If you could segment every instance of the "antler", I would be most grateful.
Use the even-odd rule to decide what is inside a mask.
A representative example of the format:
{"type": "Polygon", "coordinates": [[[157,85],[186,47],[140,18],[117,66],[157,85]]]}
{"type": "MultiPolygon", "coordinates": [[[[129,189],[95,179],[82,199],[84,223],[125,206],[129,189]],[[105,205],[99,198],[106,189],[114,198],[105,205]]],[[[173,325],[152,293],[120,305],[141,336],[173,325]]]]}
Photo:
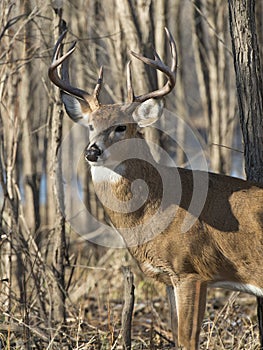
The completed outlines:
{"type": "MultiPolygon", "coordinates": [[[[59,55],[62,43],[66,35],[67,31],[64,31],[59,38],[55,46],[51,66],[49,67],[48,74],[51,81],[63,91],[77,98],[81,104],[89,108],[91,111],[96,109],[100,106],[99,99],[99,94],[102,86],[103,78],[103,70],[101,66],[98,80],[92,95],[84,90],[74,87],[70,83],[68,69],[68,58],[75,51],[76,42],[73,43],[69,49],[63,56],[59,57],[59,55]],[[62,74],[60,79],[57,69],[62,63],[62,74]]],[[[154,51],[154,59],[150,59],[132,51],[131,54],[138,59],[157,70],[162,71],[168,79],[167,83],[162,88],[139,96],[135,96],[133,91],[131,71],[129,61],[127,68],[127,82],[128,98],[129,102],[139,102],[141,103],[149,99],[162,97],[168,94],[174,88],[176,80],[177,57],[176,46],[175,42],[169,30],[165,27],[166,35],[170,45],[172,60],[171,68],[164,64],[155,50],[154,51]]]]}
{"type": "Polygon", "coordinates": [[[161,71],[165,74],[168,79],[167,83],[163,87],[159,89],[139,96],[135,96],[132,85],[132,80],[130,66],[130,62],[128,63],[127,68],[127,82],[128,98],[129,102],[140,102],[140,103],[152,98],[159,98],[164,96],[171,92],[175,85],[176,81],[177,56],[176,45],[174,40],[169,30],[165,28],[166,33],[169,43],[171,52],[172,60],[171,68],[170,68],[164,64],[155,50],[154,51],[154,60],[150,59],[132,51],[131,52],[132,55],[146,64],[149,65],[155,69],[161,71]]]}
{"type": "Polygon", "coordinates": [[[93,94],[91,96],[87,91],[72,86],[69,81],[68,64],[68,57],[73,53],[75,49],[76,41],[72,44],[68,51],[62,57],[58,58],[63,39],[66,35],[67,31],[64,31],[60,36],[55,45],[51,66],[49,67],[48,74],[51,81],[57,86],[65,92],[76,97],[77,98],[88,103],[91,109],[94,109],[99,106],[99,94],[102,86],[103,78],[103,68],[101,67],[100,69],[98,81],[95,87],[93,94]],[[60,79],[57,69],[62,63],[62,76],[60,79]]]}

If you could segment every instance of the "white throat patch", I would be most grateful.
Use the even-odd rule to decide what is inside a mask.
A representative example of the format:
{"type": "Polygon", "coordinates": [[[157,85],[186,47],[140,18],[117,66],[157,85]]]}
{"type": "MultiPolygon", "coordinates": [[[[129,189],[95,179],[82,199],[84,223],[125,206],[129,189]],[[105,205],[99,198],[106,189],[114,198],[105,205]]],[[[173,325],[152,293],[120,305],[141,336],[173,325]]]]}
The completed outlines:
{"type": "Polygon", "coordinates": [[[124,173],[125,167],[124,165],[120,165],[119,167],[118,165],[118,172],[116,172],[116,171],[104,166],[91,166],[91,173],[93,182],[98,183],[103,182],[107,182],[115,184],[122,180],[122,174],[124,173]]]}

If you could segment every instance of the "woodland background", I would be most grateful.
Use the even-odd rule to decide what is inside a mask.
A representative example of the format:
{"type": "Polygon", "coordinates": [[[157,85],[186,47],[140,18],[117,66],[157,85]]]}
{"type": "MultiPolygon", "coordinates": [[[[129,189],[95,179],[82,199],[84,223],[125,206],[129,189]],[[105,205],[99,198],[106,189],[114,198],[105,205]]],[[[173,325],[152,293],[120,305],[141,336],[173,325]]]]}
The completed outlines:
{"type": "MultiPolygon", "coordinates": [[[[130,265],[135,275],[135,293],[136,297],[133,326],[133,349],[164,349],[172,346],[168,307],[164,287],[145,278],[124,249],[108,249],[90,242],[73,230],[61,213],[64,199],[63,186],[57,185],[57,177],[60,170],[57,157],[61,142],[73,125],[62,108],[58,89],[51,84],[47,76],[54,45],[64,19],[68,28],[67,44],[78,39],[77,49],[71,60],[71,78],[75,85],[91,92],[96,82],[99,66],[104,65],[103,103],[122,102],[126,97],[126,80],[125,71],[130,49],[151,57],[153,45],[164,61],[170,61],[163,28],[168,27],[176,40],[179,60],[176,90],[166,100],[166,107],[185,120],[197,130],[211,171],[245,177],[243,162],[244,154],[240,127],[230,29],[228,2],[224,0],[94,0],[62,1],[20,0],[14,1],[0,0],[0,7],[0,257],[0,349],[116,349],[122,347],[120,338],[123,286],[121,266],[130,265]]],[[[216,290],[210,292],[203,332],[202,349],[258,349],[255,298],[216,290]]],[[[137,62],[131,66],[136,94],[148,91],[162,84],[164,77],[137,62]]],[[[91,213],[103,221],[104,214],[96,199],[89,177],[89,170],[81,157],[78,170],[83,200],[91,213]]],[[[185,159],[184,152],[155,130],[149,130],[146,137],[170,151],[178,165],[184,165],[185,159]]],[[[262,63],[263,1],[257,0],[255,4],[256,27],[253,29],[258,41],[260,58],[262,63]]],[[[81,134],[71,140],[67,159],[62,160],[70,166],[72,158],[81,156],[76,151],[81,134]]],[[[187,138],[183,130],[174,128],[175,135],[187,145],[187,138]]],[[[83,222],[86,232],[96,236],[96,229],[87,222],[83,222]]]]}

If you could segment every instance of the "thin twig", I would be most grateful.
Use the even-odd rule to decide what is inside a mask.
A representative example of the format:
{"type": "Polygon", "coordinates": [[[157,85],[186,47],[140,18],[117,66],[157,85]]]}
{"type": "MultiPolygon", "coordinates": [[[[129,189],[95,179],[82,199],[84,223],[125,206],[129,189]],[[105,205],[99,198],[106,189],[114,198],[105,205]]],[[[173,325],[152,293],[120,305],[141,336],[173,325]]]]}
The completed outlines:
{"type": "Polygon", "coordinates": [[[124,278],[124,303],[122,315],[122,333],[123,349],[126,350],[130,350],[131,348],[131,330],[132,316],[134,305],[134,290],[133,279],[134,281],[133,275],[129,266],[123,266],[122,269],[123,274],[124,278]]]}

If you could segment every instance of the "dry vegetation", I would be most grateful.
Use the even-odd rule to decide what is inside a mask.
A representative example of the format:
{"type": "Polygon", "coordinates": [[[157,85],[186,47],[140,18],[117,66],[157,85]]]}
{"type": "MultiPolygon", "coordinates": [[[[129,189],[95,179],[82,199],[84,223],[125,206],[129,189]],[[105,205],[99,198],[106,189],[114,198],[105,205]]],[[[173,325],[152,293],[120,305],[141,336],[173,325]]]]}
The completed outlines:
{"type": "MultiPolygon", "coordinates": [[[[1,326],[1,342],[4,349],[93,349],[123,349],[120,337],[121,327],[121,315],[123,303],[123,284],[120,264],[129,262],[132,266],[135,276],[135,292],[136,298],[133,317],[132,344],[132,349],[172,349],[172,335],[169,326],[169,312],[164,287],[144,278],[139,270],[123,251],[107,250],[103,256],[99,259],[95,267],[87,264],[87,259],[92,260],[91,254],[87,254],[87,245],[82,243],[79,247],[79,252],[82,257],[76,264],[76,269],[68,291],[66,323],[53,330],[43,328],[44,321],[40,319],[33,321],[37,313],[35,309],[34,300],[28,301],[28,310],[31,322],[27,325],[19,312],[13,313],[8,322],[4,322],[1,326]],[[49,338],[52,333],[53,337],[49,338]]],[[[210,290],[208,296],[208,304],[204,322],[201,343],[201,349],[230,350],[238,349],[254,350],[259,349],[255,298],[240,294],[217,290],[210,290]]],[[[16,309],[22,307],[13,302],[16,309]]],[[[66,275],[71,275],[69,270],[66,275]]]]}
{"type": "MultiPolygon", "coordinates": [[[[0,349],[121,349],[121,315],[123,304],[123,281],[121,265],[131,265],[135,276],[135,303],[132,340],[132,349],[167,349],[172,347],[172,336],[169,327],[169,313],[164,287],[145,278],[126,251],[99,247],[83,239],[66,221],[61,212],[63,187],[56,185],[60,169],[56,156],[61,142],[72,126],[62,108],[58,91],[50,84],[47,75],[53,48],[64,18],[69,30],[68,43],[77,38],[78,46],[72,65],[72,80],[90,90],[96,80],[98,66],[103,63],[105,68],[104,102],[122,101],[125,97],[125,78],[123,73],[130,49],[148,54],[153,41],[161,56],[165,57],[166,50],[163,44],[163,26],[168,26],[176,38],[180,58],[176,95],[167,99],[167,107],[196,126],[208,143],[207,151],[212,157],[211,167],[218,172],[230,172],[234,169],[231,159],[232,151],[217,145],[241,148],[237,124],[234,85],[234,75],[227,22],[227,11],[225,1],[207,0],[205,8],[198,7],[194,1],[160,0],[114,1],[102,0],[64,1],[62,9],[59,1],[24,0],[14,1],[0,0],[0,204],[0,349]],[[203,57],[201,47],[206,47],[207,56],[203,57]],[[216,75],[227,77],[223,82],[216,75]],[[205,85],[209,87],[209,93],[203,89],[205,85]]],[[[203,328],[201,349],[258,349],[256,309],[256,298],[219,291],[209,291],[208,306],[203,328]]],[[[104,213],[98,204],[87,176],[88,169],[79,161],[84,202],[94,216],[104,220],[104,213]]],[[[132,67],[135,78],[135,88],[138,93],[155,87],[159,80],[142,65],[132,67]]],[[[64,162],[70,168],[72,159],[80,158],[78,147],[82,135],[72,139],[64,162]]],[[[81,222],[84,232],[92,232],[97,229],[89,222],[81,222]]],[[[235,165],[235,171],[242,174],[241,155],[235,165]]],[[[177,163],[184,163],[185,159],[177,148],[177,163]]],[[[159,134],[149,134],[150,139],[158,140],[159,134]]],[[[169,146],[167,139],[161,139],[162,146],[169,146]]],[[[260,6],[258,5],[258,19],[262,22],[260,6]]],[[[72,197],[71,205],[74,210],[75,203],[72,197]]],[[[180,129],[175,131],[181,139],[180,129]]]]}

